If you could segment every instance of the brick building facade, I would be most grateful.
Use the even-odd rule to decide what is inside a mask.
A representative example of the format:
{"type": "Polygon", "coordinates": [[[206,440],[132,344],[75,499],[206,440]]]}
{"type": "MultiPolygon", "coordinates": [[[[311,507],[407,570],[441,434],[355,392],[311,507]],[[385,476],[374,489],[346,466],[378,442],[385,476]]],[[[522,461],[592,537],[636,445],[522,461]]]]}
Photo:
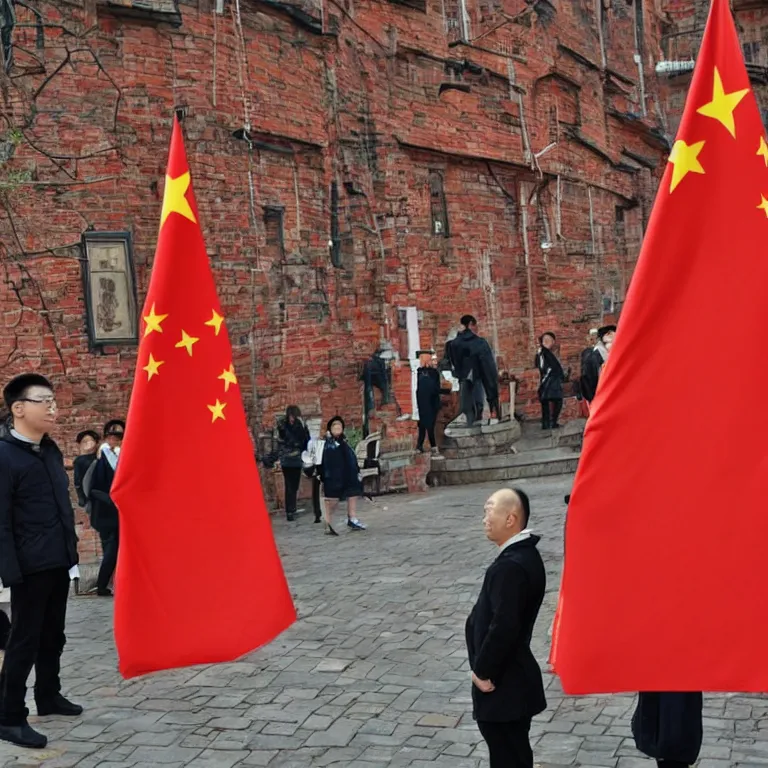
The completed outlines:
{"type": "MultiPolygon", "coordinates": [[[[62,412],[60,437],[70,450],[75,431],[126,412],[137,345],[94,343],[87,330],[99,327],[112,339],[134,331],[119,290],[134,279],[140,307],[153,257],[172,115],[180,114],[204,231],[234,347],[236,369],[255,434],[291,402],[323,420],[340,411],[353,425],[362,422],[359,366],[383,342],[394,350],[394,390],[400,414],[412,412],[409,350],[442,346],[461,313],[473,312],[497,353],[500,369],[519,378],[517,410],[530,409],[535,398],[534,338],[545,329],[557,331],[564,360],[576,369],[587,329],[618,315],[669,145],[654,71],[662,29],[661,9],[642,0],[538,0],[502,4],[494,0],[217,0],[38,0],[35,10],[3,0],[3,123],[0,127],[0,295],[3,377],[34,368],[56,380],[62,412]],[[118,263],[95,247],[102,232],[129,232],[133,271],[104,277],[118,263]],[[83,236],[96,238],[92,258],[83,236]]],[[[416,425],[404,420],[396,428],[409,440],[416,425]]]]}

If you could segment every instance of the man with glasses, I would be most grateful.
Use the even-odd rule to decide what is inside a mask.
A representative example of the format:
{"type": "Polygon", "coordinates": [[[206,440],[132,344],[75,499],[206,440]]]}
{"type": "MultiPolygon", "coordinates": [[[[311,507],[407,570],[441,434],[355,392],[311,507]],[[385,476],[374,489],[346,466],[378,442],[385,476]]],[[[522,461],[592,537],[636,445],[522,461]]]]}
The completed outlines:
{"type": "Polygon", "coordinates": [[[68,490],[69,482],[60,450],[48,434],[56,420],[57,408],[50,382],[38,374],[25,374],[12,379],[3,390],[3,397],[10,412],[12,425],[9,434],[0,437],[0,580],[11,589],[11,630],[0,675],[0,739],[23,747],[42,748],[48,743],[46,737],[32,729],[27,722],[28,712],[25,703],[27,678],[35,667],[35,697],[38,715],[79,716],[83,709],[61,696],[60,659],[65,643],[65,621],[70,582],[69,570],[78,563],[74,515],[68,490]]]}

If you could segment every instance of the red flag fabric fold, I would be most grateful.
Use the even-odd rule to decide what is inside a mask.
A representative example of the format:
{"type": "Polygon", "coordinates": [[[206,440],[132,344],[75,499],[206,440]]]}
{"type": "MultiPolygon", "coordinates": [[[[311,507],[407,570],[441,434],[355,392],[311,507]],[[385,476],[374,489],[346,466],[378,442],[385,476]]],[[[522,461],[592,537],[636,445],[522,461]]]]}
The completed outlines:
{"type": "Polygon", "coordinates": [[[550,658],[567,694],[630,691],[768,691],[768,662],[763,651],[768,641],[768,513],[768,450],[765,440],[768,417],[761,398],[768,367],[768,146],[727,0],[714,0],[690,87],[682,120],[657,197],[617,334],[586,431],[583,451],[567,517],[564,572],[550,658]]]}
{"type": "Polygon", "coordinates": [[[115,588],[115,634],[121,672],[125,678],[174,667],[233,660],[272,640],[295,620],[295,611],[276,548],[258,474],[227,331],[201,231],[180,125],[174,121],[156,254],[142,318],[140,347],[125,435],[112,494],[120,513],[120,545],[115,588]]]}

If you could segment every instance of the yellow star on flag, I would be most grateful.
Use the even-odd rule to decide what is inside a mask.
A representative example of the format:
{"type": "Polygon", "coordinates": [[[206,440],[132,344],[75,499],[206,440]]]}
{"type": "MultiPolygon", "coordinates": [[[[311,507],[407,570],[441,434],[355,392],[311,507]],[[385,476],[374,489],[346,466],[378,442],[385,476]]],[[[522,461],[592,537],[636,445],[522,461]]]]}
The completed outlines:
{"type": "Polygon", "coordinates": [[[161,216],[161,229],[170,214],[174,211],[196,224],[196,218],[188,201],[185,195],[191,183],[191,178],[189,170],[174,179],[167,175],[166,178],[161,216]]]}
{"type": "Polygon", "coordinates": [[[214,423],[219,419],[226,420],[224,414],[224,410],[227,404],[225,403],[221,403],[217,398],[215,405],[208,405],[207,407],[212,414],[212,422],[210,423],[214,423]]]}
{"type": "Polygon", "coordinates": [[[158,361],[154,359],[152,354],[150,353],[149,357],[149,361],[147,365],[142,369],[148,373],[148,381],[152,379],[153,376],[159,374],[159,369],[164,363],[164,361],[158,361]]]}
{"type": "Polygon", "coordinates": [[[212,327],[215,329],[215,335],[218,336],[222,325],[225,319],[220,315],[214,310],[212,310],[212,319],[204,323],[206,324],[204,325],[212,327]]]}
{"type": "Polygon", "coordinates": [[[145,324],[144,337],[145,337],[154,331],[162,333],[161,323],[169,316],[167,314],[161,315],[156,314],[156,307],[154,302],[148,315],[143,317],[145,324]]]}
{"type": "Polygon", "coordinates": [[[761,195],[761,203],[757,206],[755,206],[759,209],[761,209],[765,212],[767,219],[768,217],[768,199],[763,195],[761,195]]]}
{"type": "Polygon", "coordinates": [[[704,146],[704,141],[689,145],[684,140],[677,140],[673,146],[672,150],[669,157],[669,162],[674,166],[670,186],[670,193],[672,193],[685,176],[690,172],[704,174],[705,172],[698,159],[698,157],[704,146]]]}
{"type": "Polygon", "coordinates": [[[193,345],[199,341],[200,338],[192,337],[186,333],[186,331],[182,330],[182,337],[180,341],[174,346],[177,348],[186,348],[190,357],[191,357],[193,353],[192,351],[193,345]]]}
{"type": "Polygon", "coordinates": [[[733,115],[734,110],[749,91],[749,88],[729,93],[725,93],[718,68],[714,67],[714,75],[713,96],[711,101],[698,109],[698,113],[717,120],[728,130],[732,137],[736,138],[735,121],[733,115]]]}
{"type": "Polygon", "coordinates": [[[234,371],[234,367],[231,363],[228,370],[224,370],[222,374],[217,378],[225,382],[225,392],[229,392],[228,391],[230,384],[237,384],[238,382],[237,378],[234,371]]]}
{"type": "Polygon", "coordinates": [[[763,157],[766,167],[768,167],[768,143],[766,143],[765,138],[761,136],[758,150],[756,154],[763,157]]]}

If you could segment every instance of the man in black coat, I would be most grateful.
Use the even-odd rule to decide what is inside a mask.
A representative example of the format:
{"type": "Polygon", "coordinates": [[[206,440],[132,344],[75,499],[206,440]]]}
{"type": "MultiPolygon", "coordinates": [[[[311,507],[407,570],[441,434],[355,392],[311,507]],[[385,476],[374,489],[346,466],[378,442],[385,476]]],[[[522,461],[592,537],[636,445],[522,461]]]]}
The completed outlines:
{"type": "Polygon", "coordinates": [[[564,393],[563,384],[567,376],[553,349],[556,342],[555,333],[547,332],[540,337],[540,346],[535,359],[535,364],[540,374],[540,381],[538,393],[542,409],[542,430],[559,429],[559,416],[562,410],[564,393]]]}
{"type": "Polygon", "coordinates": [[[487,537],[499,547],[499,554],[486,572],[480,594],[466,624],[466,639],[472,676],[473,715],[489,748],[491,768],[533,768],[533,757],[529,737],[532,717],[542,712],[546,706],[541,670],[530,648],[532,633],[544,596],[546,584],[545,568],[537,548],[538,539],[528,527],[530,505],[527,495],[521,490],[503,489],[493,494],[485,504],[484,526],[487,537]]]}
{"type": "Polygon", "coordinates": [[[435,424],[441,405],[441,391],[440,374],[436,367],[435,360],[430,359],[430,363],[417,369],[417,386],[416,395],[419,419],[418,420],[418,431],[417,450],[423,453],[425,436],[428,436],[433,453],[437,452],[437,445],[435,435],[435,424]]]}
{"type": "Polygon", "coordinates": [[[697,761],[703,741],[703,698],[701,692],[641,692],[638,697],[637,707],[632,719],[632,731],[638,751],[656,759],[658,768],[687,768],[697,761]]]}
{"type": "Polygon", "coordinates": [[[598,329],[598,342],[591,354],[583,358],[580,385],[582,395],[590,404],[596,395],[600,374],[609,354],[617,330],[615,325],[610,325],[598,329]]]}
{"type": "Polygon", "coordinates": [[[91,506],[91,524],[98,531],[102,546],[102,561],[97,578],[96,593],[102,597],[111,597],[113,593],[109,586],[117,564],[119,545],[119,517],[118,510],[111,498],[111,489],[115,476],[121,443],[124,436],[125,424],[122,420],[111,420],[105,425],[104,432],[105,441],[99,449],[99,456],[94,466],[88,499],[91,506]]]}
{"type": "Polygon", "coordinates": [[[10,381],[2,392],[13,421],[12,430],[0,439],[0,580],[11,589],[11,630],[0,675],[0,739],[23,747],[42,748],[48,743],[46,737],[32,729],[27,722],[28,710],[25,705],[26,683],[31,670],[35,668],[35,697],[38,715],[78,716],[83,709],[61,696],[60,659],[65,643],[65,621],[70,582],[69,571],[78,561],[74,516],[68,490],[69,482],[60,450],[47,434],[55,421],[57,408],[50,382],[36,374],[25,374],[10,381]]]}
{"type": "Polygon", "coordinates": [[[453,340],[446,345],[446,354],[452,367],[453,375],[460,381],[460,411],[466,415],[467,425],[471,426],[482,417],[484,398],[487,398],[490,410],[498,416],[499,410],[498,371],[493,353],[487,340],[477,335],[477,320],[471,315],[464,315],[460,321],[462,329],[453,340]]]}
{"type": "Polygon", "coordinates": [[[87,472],[91,465],[97,458],[97,452],[99,440],[99,434],[92,430],[81,431],[77,436],[76,441],[81,452],[74,460],[73,465],[74,485],[80,507],[85,509],[87,502],[83,488],[83,481],[87,472]]]}

